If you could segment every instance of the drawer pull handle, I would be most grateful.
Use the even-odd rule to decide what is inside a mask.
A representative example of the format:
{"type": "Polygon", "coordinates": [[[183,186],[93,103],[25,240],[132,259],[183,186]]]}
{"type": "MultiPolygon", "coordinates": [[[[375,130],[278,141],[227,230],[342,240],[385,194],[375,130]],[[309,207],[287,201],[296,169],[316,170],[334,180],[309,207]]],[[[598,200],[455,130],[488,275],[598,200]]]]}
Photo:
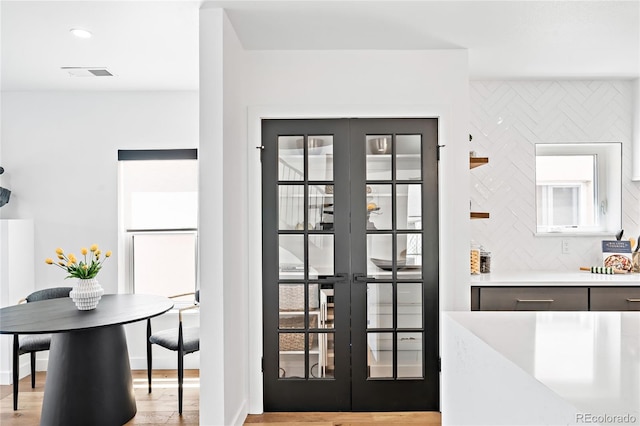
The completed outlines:
{"type": "Polygon", "coordinates": [[[630,298],[625,299],[629,302],[640,302],[640,299],[630,298]]]}
{"type": "Polygon", "coordinates": [[[554,302],[554,299],[516,299],[518,303],[550,303],[554,302]]]}

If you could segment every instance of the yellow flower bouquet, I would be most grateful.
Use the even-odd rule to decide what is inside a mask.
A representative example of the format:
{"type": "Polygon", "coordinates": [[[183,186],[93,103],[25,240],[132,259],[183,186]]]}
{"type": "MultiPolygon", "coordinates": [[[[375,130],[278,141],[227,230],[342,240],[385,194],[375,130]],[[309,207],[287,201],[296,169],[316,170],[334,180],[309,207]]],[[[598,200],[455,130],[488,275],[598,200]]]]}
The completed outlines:
{"type": "Polygon", "coordinates": [[[93,244],[89,249],[85,248],[81,248],[80,252],[84,259],[79,261],[73,253],[66,254],[61,247],[55,250],[58,261],[55,261],[51,258],[47,258],[45,262],[51,265],[55,265],[67,271],[69,275],[66,278],[90,279],[95,277],[101,269],[105,259],[111,256],[112,252],[108,250],[102,257],[102,253],[97,244],[93,244]]]}

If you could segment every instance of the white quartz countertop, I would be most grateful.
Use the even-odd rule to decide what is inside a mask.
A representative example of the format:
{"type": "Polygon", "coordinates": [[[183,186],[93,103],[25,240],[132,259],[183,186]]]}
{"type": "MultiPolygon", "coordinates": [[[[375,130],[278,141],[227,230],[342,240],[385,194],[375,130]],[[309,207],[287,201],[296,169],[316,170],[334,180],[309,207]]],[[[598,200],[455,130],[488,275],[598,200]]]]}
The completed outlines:
{"type": "Polygon", "coordinates": [[[627,416],[631,421],[613,423],[640,424],[640,313],[632,312],[444,312],[442,319],[444,327],[442,368],[443,380],[443,425],[543,425],[606,424],[612,422],[588,422],[586,416],[627,416]]]}
{"type": "Polygon", "coordinates": [[[470,282],[472,286],[509,286],[513,285],[517,286],[524,285],[550,286],[554,285],[561,286],[596,286],[600,285],[607,286],[611,285],[626,286],[640,286],[640,274],[636,273],[607,275],[603,274],[595,274],[585,271],[578,271],[574,272],[564,271],[512,271],[510,272],[493,272],[488,274],[470,275],[470,282]]]}

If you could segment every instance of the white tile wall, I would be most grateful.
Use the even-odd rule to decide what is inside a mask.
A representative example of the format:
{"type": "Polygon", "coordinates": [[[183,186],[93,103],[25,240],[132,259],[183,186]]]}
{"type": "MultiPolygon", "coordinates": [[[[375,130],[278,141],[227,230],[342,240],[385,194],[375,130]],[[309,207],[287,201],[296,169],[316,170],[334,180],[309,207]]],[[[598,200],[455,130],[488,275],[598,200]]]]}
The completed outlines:
{"type": "Polygon", "coordinates": [[[469,146],[477,155],[490,157],[489,164],[470,170],[472,211],[489,211],[491,219],[473,220],[471,226],[471,238],[492,252],[492,271],[537,270],[576,270],[581,266],[601,264],[600,237],[536,237],[534,143],[563,142],[623,142],[622,208],[624,236],[637,238],[640,233],[640,182],[631,182],[632,83],[628,81],[472,81],[470,85],[472,141],[469,146]],[[561,239],[569,240],[570,254],[562,254],[561,239]]]}

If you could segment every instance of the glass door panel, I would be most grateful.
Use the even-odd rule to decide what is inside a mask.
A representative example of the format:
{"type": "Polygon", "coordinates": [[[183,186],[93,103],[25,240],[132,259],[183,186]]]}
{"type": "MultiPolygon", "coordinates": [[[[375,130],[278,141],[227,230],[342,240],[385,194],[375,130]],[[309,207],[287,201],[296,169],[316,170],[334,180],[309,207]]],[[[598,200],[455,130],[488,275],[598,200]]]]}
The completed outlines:
{"type": "Polygon", "coordinates": [[[333,135],[323,135],[321,136],[309,136],[307,140],[308,166],[309,164],[308,180],[313,181],[333,181],[333,135]]]}
{"type": "Polygon", "coordinates": [[[423,310],[422,295],[422,283],[397,283],[397,308],[398,312],[397,321],[397,329],[418,329],[422,327],[423,321],[423,310]]]}
{"type": "Polygon", "coordinates": [[[394,311],[393,304],[393,287],[391,283],[378,284],[376,283],[367,283],[367,329],[374,329],[393,328],[394,311]]]}
{"type": "Polygon", "coordinates": [[[279,229],[284,230],[304,229],[304,187],[301,185],[279,185],[279,201],[278,205],[279,213],[279,229]]]}
{"type": "Polygon", "coordinates": [[[316,230],[333,231],[334,225],[334,221],[333,214],[335,206],[334,207],[333,185],[312,185],[309,187],[308,202],[308,229],[316,230]]]}
{"type": "Polygon", "coordinates": [[[396,154],[395,158],[396,170],[396,180],[420,180],[422,173],[422,160],[421,156],[422,152],[422,140],[421,135],[396,135],[396,154]]]}
{"type": "Polygon", "coordinates": [[[367,362],[369,379],[393,379],[393,333],[367,333],[367,345],[368,355],[367,362]]]}
{"type": "Polygon", "coordinates": [[[335,272],[334,269],[334,235],[324,235],[312,234],[308,236],[308,251],[309,273],[310,277],[316,277],[333,276],[335,272]]]}
{"type": "Polygon", "coordinates": [[[366,179],[371,181],[376,180],[387,180],[391,179],[392,167],[392,160],[391,156],[392,148],[392,135],[367,135],[366,140],[365,153],[366,151],[366,179]]]}
{"type": "Polygon", "coordinates": [[[367,264],[367,275],[377,277],[389,276],[396,264],[393,261],[393,234],[368,234],[367,239],[366,252],[368,261],[367,264]]]}
{"type": "Polygon", "coordinates": [[[400,230],[415,229],[421,229],[421,220],[422,216],[421,212],[422,202],[422,185],[418,184],[398,184],[396,187],[396,200],[395,204],[396,208],[396,229],[400,230]]]}
{"type": "Polygon", "coordinates": [[[423,337],[422,333],[397,333],[397,360],[397,378],[422,378],[423,376],[422,366],[423,350],[423,337]]]}
{"type": "Polygon", "coordinates": [[[304,148],[302,144],[303,136],[278,136],[278,153],[279,157],[278,168],[278,179],[281,181],[300,181],[304,180],[304,148]]]}
{"type": "Polygon", "coordinates": [[[392,221],[393,215],[391,193],[392,189],[391,185],[378,185],[372,184],[366,186],[367,216],[367,229],[372,230],[388,230],[392,229],[392,221]]]}
{"type": "Polygon", "coordinates": [[[304,235],[287,234],[283,234],[278,237],[279,243],[278,257],[279,261],[279,279],[302,279],[305,275],[304,252],[304,235]]]}

